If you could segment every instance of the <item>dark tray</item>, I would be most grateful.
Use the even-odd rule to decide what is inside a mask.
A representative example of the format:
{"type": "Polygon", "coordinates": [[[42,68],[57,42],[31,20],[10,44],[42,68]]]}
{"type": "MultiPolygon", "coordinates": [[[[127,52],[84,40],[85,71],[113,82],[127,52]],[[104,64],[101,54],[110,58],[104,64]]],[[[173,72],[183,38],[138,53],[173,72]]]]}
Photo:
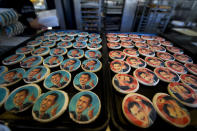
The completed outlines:
{"type": "MultiPolygon", "coordinates": [[[[141,130],[151,130],[164,128],[165,129],[185,130],[197,130],[197,117],[196,119],[197,113],[197,109],[193,108],[186,107],[190,113],[191,119],[191,123],[187,127],[180,129],[182,128],[178,128],[170,124],[165,121],[157,114],[156,120],[155,121],[153,125],[148,128],[144,129],[136,126],[130,123],[126,118],[123,113],[122,108],[122,102],[124,98],[127,95],[119,93],[115,90],[112,84],[112,78],[114,77],[115,73],[111,71],[110,66],[109,68],[110,63],[112,60],[108,57],[106,61],[108,61],[108,71],[107,76],[109,79],[108,88],[109,86],[111,90],[110,102],[111,114],[110,127],[115,130],[132,130],[136,131],[141,130]]],[[[159,92],[168,93],[167,89],[168,83],[164,82],[163,82],[160,80],[158,84],[155,86],[147,86],[140,84],[139,85],[139,89],[136,93],[142,94],[143,95],[147,97],[152,101],[154,94],[159,92]]],[[[105,34],[104,34],[103,38],[103,42],[106,44],[107,44],[107,40],[105,34]]],[[[131,71],[127,74],[129,74],[133,76],[133,72],[135,69],[131,67],[131,71]]],[[[143,35],[147,35],[152,36],[156,34],[145,34],[133,33],[136,34],[143,35]]],[[[152,70],[153,72],[154,68],[152,67],[147,65],[146,67],[152,70]]],[[[113,49],[111,49],[108,48],[107,54],[113,49]]],[[[143,60],[145,57],[141,55],[140,56],[143,60]]],[[[188,51],[184,50],[184,51],[186,55],[188,51]]],[[[175,43],[174,41],[174,45],[180,47],[175,43]]],[[[123,50],[123,48],[119,49],[117,50],[123,50]]],[[[136,47],[133,48],[137,49],[136,47]]]]}
{"type": "MultiPolygon", "coordinates": [[[[105,67],[105,61],[104,48],[100,49],[103,58],[99,59],[102,63],[103,65],[102,69],[98,72],[96,72],[97,77],[98,76],[99,80],[98,84],[92,91],[99,96],[101,103],[101,109],[99,117],[93,122],[89,124],[78,124],[71,120],[69,116],[68,108],[68,106],[66,111],[60,117],[53,121],[48,123],[41,123],[34,120],[32,116],[32,107],[25,111],[17,114],[15,114],[5,111],[4,107],[3,105],[0,109],[0,120],[8,124],[8,125],[12,130],[19,129],[25,130],[29,129],[36,130],[89,130],[94,131],[101,130],[105,130],[109,122],[110,116],[109,109],[108,104],[109,106],[108,94],[109,92],[104,78],[106,70],[104,67],[105,67]]],[[[70,84],[65,88],[63,90],[68,93],[69,99],[70,101],[73,96],[74,95],[79,92],[74,88],[73,83],[74,76],[79,73],[83,71],[80,67],[77,71],[71,72],[71,79],[72,77],[70,84]]],[[[19,45],[7,52],[1,56],[0,61],[4,58],[10,55],[15,53],[16,49],[20,47],[25,46],[28,41],[34,40],[37,36],[41,36],[44,32],[41,33],[25,41],[19,45]]],[[[12,86],[11,86],[7,88],[11,91],[10,92],[17,87],[27,84],[22,80],[20,82],[12,86]]],[[[43,81],[42,81],[37,84],[41,87],[43,93],[48,91],[43,85],[43,81]]],[[[20,67],[19,63],[14,65],[12,66],[6,66],[10,69],[8,70],[15,68],[20,67]]],[[[60,69],[59,65],[58,67],[50,69],[52,73],[53,72],[60,69]]],[[[79,60],[81,60],[81,62],[86,59],[85,56],[79,60]]],[[[63,58],[67,58],[67,54],[63,56],[65,57],[63,58]]],[[[84,53],[87,49],[83,49],[84,53]]],[[[48,56],[44,56],[44,59],[45,58],[50,55],[46,55],[48,56]]],[[[69,48],[68,50],[72,49],[73,48],[69,48]]]]}

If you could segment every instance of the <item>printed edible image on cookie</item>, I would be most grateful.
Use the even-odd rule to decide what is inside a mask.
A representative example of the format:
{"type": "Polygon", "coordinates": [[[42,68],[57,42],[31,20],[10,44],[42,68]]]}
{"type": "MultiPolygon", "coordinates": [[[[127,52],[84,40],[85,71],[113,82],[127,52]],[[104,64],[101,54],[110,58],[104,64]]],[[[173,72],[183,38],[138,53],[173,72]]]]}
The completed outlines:
{"type": "Polygon", "coordinates": [[[88,59],[84,61],[83,61],[81,66],[84,71],[91,72],[95,72],[99,71],[102,67],[102,63],[97,59],[88,59]]]}
{"type": "Polygon", "coordinates": [[[83,57],[84,55],[84,51],[80,49],[72,49],[68,51],[67,56],[70,58],[78,58],[79,59],[83,57]]]}
{"type": "Polygon", "coordinates": [[[18,63],[24,59],[25,57],[25,55],[23,54],[16,54],[9,56],[4,59],[3,59],[2,63],[5,65],[12,65],[18,63]]]}
{"type": "Polygon", "coordinates": [[[43,65],[48,67],[51,68],[59,66],[63,61],[64,57],[59,55],[55,55],[51,56],[48,56],[48,57],[44,59],[43,64],[43,65]]]}
{"type": "Polygon", "coordinates": [[[101,52],[97,50],[88,50],[85,52],[85,56],[87,59],[92,58],[96,59],[100,59],[102,56],[101,52]]]}
{"type": "Polygon", "coordinates": [[[60,66],[61,69],[63,70],[70,71],[68,72],[76,71],[81,65],[81,61],[79,59],[73,58],[69,58],[71,59],[67,59],[62,62],[60,66]]]}
{"type": "Polygon", "coordinates": [[[50,50],[50,55],[65,55],[67,53],[67,49],[66,49],[62,47],[56,47],[58,48],[54,48],[50,50]]]}
{"type": "Polygon", "coordinates": [[[120,60],[115,60],[111,62],[110,65],[111,70],[116,73],[121,73],[125,74],[130,72],[131,67],[130,66],[127,62],[120,60]]]}
{"type": "Polygon", "coordinates": [[[0,108],[2,106],[7,99],[7,98],[9,94],[9,90],[5,87],[0,87],[0,93],[1,91],[0,100],[0,108]]]}
{"type": "Polygon", "coordinates": [[[146,67],[146,62],[142,59],[138,57],[129,57],[125,60],[129,63],[129,65],[134,68],[146,67]]]}
{"type": "Polygon", "coordinates": [[[24,68],[29,68],[40,65],[42,63],[43,59],[41,56],[30,56],[24,59],[20,62],[20,66],[24,68]]]}

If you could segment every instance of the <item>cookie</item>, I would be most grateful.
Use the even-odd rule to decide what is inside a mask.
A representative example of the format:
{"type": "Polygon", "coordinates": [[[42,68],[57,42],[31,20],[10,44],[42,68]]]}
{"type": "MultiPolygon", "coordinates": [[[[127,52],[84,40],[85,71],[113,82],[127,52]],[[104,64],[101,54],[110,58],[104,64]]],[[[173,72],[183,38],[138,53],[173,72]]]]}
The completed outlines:
{"type": "Polygon", "coordinates": [[[87,44],[87,43],[83,41],[84,42],[74,42],[73,44],[73,48],[81,49],[86,48],[87,44]]]}
{"type": "Polygon", "coordinates": [[[92,72],[81,72],[75,76],[73,82],[73,84],[76,90],[77,89],[79,91],[88,91],[93,89],[97,86],[98,82],[98,78],[96,74],[92,72]]]}
{"type": "Polygon", "coordinates": [[[169,41],[160,41],[160,44],[164,46],[173,46],[173,44],[169,41]]]}
{"type": "Polygon", "coordinates": [[[161,45],[158,41],[154,40],[147,40],[147,44],[149,44],[151,46],[160,46],[161,45]]]}
{"type": "Polygon", "coordinates": [[[119,42],[121,40],[117,37],[108,37],[107,40],[109,42],[119,42]]]}
{"type": "Polygon", "coordinates": [[[185,66],[189,71],[190,72],[195,75],[197,75],[197,64],[187,63],[185,63],[185,66]]]}
{"type": "Polygon", "coordinates": [[[126,59],[126,63],[127,61],[128,63],[131,67],[136,68],[146,67],[146,62],[142,59],[138,57],[129,57],[126,59]]]}
{"type": "Polygon", "coordinates": [[[45,79],[50,73],[50,69],[46,67],[42,66],[35,66],[37,67],[33,67],[27,70],[24,75],[23,78],[24,82],[27,83],[37,83],[45,79]]]}
{"type": "Polygon", "coordinates": [[[102,40],[101,38],[90,38],[89,41],[91,43],[95,43],[99,44],[103,41],[102,40]]]}
{"type": "Polygon", "coordinates": [[[53,90],[55,91],[50,91],[45,93],[41,95],[35,103],[32,109],[32,115],[34,119],[35,120],[43,123],[50,122],[56,119],[63,114],[66,110],[69,102],[69,98],[67,93],[63,91],[57,90],[53,90]]]}
{"type": "Polygon", "coordinates": [[[99,71],[102,67],[102,63],[97,59],[88,59],[83,61],[81,66],[84,71],[89,72],[95,72],[99,71]]]}
{"type": "Polygon", "coordinates": [[[154,69],[154,73],[156,74],[159,79],[165,82],[178,82],[180,79],[178,74],[172,71],[166,67],[158,67],[154,69]]]}
{"type": "Polygon", "coordinates": [[[150,49],[144,48],[138,48],[138,51],[141,55],[146,56],[151,56],[151,57],[155,56],[155,52],[150,49]]]}
{"type": "Polygon", "coordinates": [[[106,37],[117,37],[117,34],[113,33],[108,33],[107,32],[106,37]]]}
{"type": "Polygon", "coordinates": [[[192,88],[196,91],[197,91],[197,77],[193,75],[187,74],[183,74],[179,77],[181,78],[181,82],[182,82],[192,88]]]}
{"type": "Polygon", "coordinates": [[[50,48],[48,47],[40,47],[36,49],[31,52],[32,55],[37,56],[44,56],[48,54],[49,54],[50,50],[50,48]]]}
{"type": "Polygon", "coordinates": [[[63,70],[70,71],[68,72],[76,71],[81,65],[81,61],[79,59],[73,58],[69,58],[71,59],[67,59],[62,62],[60,66],[61,69],[63,70]]]}
{"type": "Polygon", "coordinates": [[[48,32],[44,33],[44,36],[52,36],[57,34],[53,31],[46,31],[48,32]]]}
{"type": "Polygon", "coordinates": [[[41,94],[41,90],[39,86],[36,84],[28,84],[17,88],[11,92],[11,93],[7,99],[4,105],[6,111],[13,112],[13,113],[17,113],[22,112],[30,108],[35,102],[41,94]]]}
{"type": "Polygon", "coordinates": [[[44,83],[43,83],[45,88],[49,90],[57,90],[65,88],[70,82],[71,80],[71,74],[69,72],[62,70],[57,71],[53,72],[49,75],[48,75],[44,81],[44,83]]]}
{"type": "Polygon", "coordinates": [[[157,57],[158,57],[163,60],[166,61],[174,61],[175,59],[172,55],[166,52],[157,52],[157,57]]]}
{"type": "Polygon", "coordinates": [[[83,57],[84,55],[84,51],[80,49],[72,49],[68,51],[67,56],[70,58],[75,58],[79,59],[83,57]]]}
{"type": "Polygon", "coordinates": [[[122,51],[116,51],[118,50],[114,51],[110,51],[109,53],[109,57],[114,60],[123,60],[127,57],[126,56],[122,51]]]}
{"type": "Polygon", "coordinates": [[[85,57],[88,59],[92,58],[96,59],[100,59],[102,56],[101,52],[97,50],[87,50],[85,53],[85,57]]]}
{"type": "Polygon", "coordinates": [[[50,55],[62,55],[62,56],[66,54],[67,53],[67,49],[62,47],[55,47],[57,48],[52,48],[50,51],[50,55]]]}
{"type": "Polygon", "coordinates": [[[9,90],[5,87],[0,87],[1,96],[0,97],[0,108],[2,106],[7,99],[9,94],[9,90]]]}
{"type": "Polygon", "coordinates": [[[23,77],[25,73],[25,70],[21,68],[17,68],[10,70],[0,75],[0,86],[10,86],[20,81],[23,77]]]}
{"type": "Polygon", "coordinates": [[[162,46],[157,46],[153,45],[148,47],[155,52],[166,52],[166,49],[162,46]]]}
{"type": "Polygon", "coordinates": [[[140,36],[136,34],[129,34],[129,37],[134,38],[140,38],[140,36]]]}
{"type": "Polygon", "coordinates": [[[9,56],[3,59],[2,63],[5,65],[12,65],[18,63],[24,59],[25,57],[25,55],[23,54],[15,54],[10,56],[9,56]]]}
{"type": "Polygon", "coordinates": [[[120,37],[120,41],[123,42],[131,42],[131,38],[129,37],[120,37]]]}
{"type": "Polygon", "coordinates": [[[124,94],[128,94],[134,92],[135,92],[139,89],[139,85],[137,80],[132,76],[128,74],[117,74],[113,77],[112,82],[113,86],[115,89],[117,91],[124,94]]]}
{"type": "Polygon", "coordinates": [[[131,67],[130,66],[127,62],[120,60],[115,60],[111,62],[110,65],[111,70],[116,73],[126,74],[130,72],[131,67]]]}
{"type": "Polygon", "coordinates": [[[156,67],[164,67],[165,65],[164,61],[157,57],[147,57],[146,56],[145,61],[149,66],[156,67]]]}
{"type": "Polygon", "coordinates": [[[167,94],[165,93],[156,93],[153,98],[153,105],[158,114],[166,121],[171,124],[177,127],[178,127],[182,128],[188,126],[190,122],[191,121],[189,112],[188,112],[184,106],[175,99],[167,94]]]}
{"type": "Polygon", "coordinates": [[[72,42],[67,42],[61,41],[63,42],[58,42],[57,46],[60,47],[64,48],[68,48],[72,47],[72,42]]]}
{"type": "Polygon", "coordinates": [[[82,124],[87,124],[92,122],[96,120],[98,117],[100,113],[101,107],[101,103],[99,97],[94,93],[90,91],[83,91],[74,95],[71,100],[69,104],[69,115],[72,120],[77,123],[82,124]],[[80,104],[83,103],[85,104],[80,104]]]}
{"type": "Polygon", "coordinates": [[[121,44],[117,42],[111,42],[107,43],[108,48],[113,49],[120,49],[121,48],[121,44]]]}
{"type": "Polygon", "coordinates": [[[151,36],[145,35],[141,35],[141,38],[145,40],[152,40],[155,39],[151,36]]]}
{"type": "Polygon", "coordinates": [[[78,36],[82,37],[86,37],[90,34],[87,32],[80,32],[79,31],[78,36]]]}
{"type": "Polygon", "coordinates": [[[37,41],[45,41],[49,39],[49,37],[47,36],[39,36],[34,39],[37,41]]]}
{"type": "Polygon", "coordinates": [[[40,45],[42,42],[43,41],[36,40],[32,40],[34,41],[29,41],[27,44],[27,46],[31,46],[35,47],[40,45]]]}
{"type": "Polygon", "coordinates": [[[136,42],[140,42],[144,43],[146,41],[140,38],[131,38],[132,41],[136,43],[136,42]]]}
{"type": "MultiPolygon", "coordinates": [[[[129,41],[130,42],[121,42],[120,45],[125,48],[133,48],[134,46],[134,44],[133,43],[129,41]]],[[[123,36],[123,38],[124,38],[124,37],[123,36]]]]}
{"type": "Polygon", "coordinates": [[[44,59],[43,64],[43,65],[47,67],[52,68],[59,66],[63,61],[64,57],[59,55],[56,55],[52,56],[48,56],[48,57],[44,59]]]}
{"type": "Polygon", "coordinates": [[[87,46],[88,49],[91,50],[98,50],[102,48],[102,45],[101,44],[93,43],[88,43],[87,46]]]}
{"type": "Polygon", "coordinates": [[[77,36],[77,33],[75,32],[67,32],[67,36],[77,36]]]}
{"type": "Polygon", "coordinates": [[[137,48],[149,48],[149,46],[145,43],[140,42],[136,42],[135,45],[137,48]]]}
{"type": "Polygon", "coordinates": [[[78,37],[74,40],[76,40],[76,42],[87,42],[88,40],[88,38],[86,37],[78,37]]]}
{"type": "Polygon", "coordinates": [[[39,46],[44,47],[49,47],[50,48],[55,46],[56,44],[56,42],[52,41],[43,41],[45,42],[41,42],[43,43],[39,46]]]}
{"type": "Polygon", "coordinates": [[[89,38],[99,38],[100,36],[100,34],[94,33],[89,33],[89,38]]]}
{"type": "Polygon", "coordinates": [[[165,41],[165,39],[161,37],[157,36],[154,36],[153,39],[157,41],[165,41]]]}
{"type": "Polygon", "coordinates": [[[58,36],[66,36],[67,34],[67,32],[65,31],[57,31],[56,34],[58,36]]]}
{"type": "Polygon", "coordinates": [[[26,46],[24,47],[19,48],[16,50],[16,54],[27,54],[31,53],[32,50],[33,52],[34,48],[33,46],[26,46]]]}
{"type": "Polygon", "coordinates": [[[181,54],[175,54],[173,55],[177,61],[184,63],[193,63],[193,62],[192,58],[187,55],[181,54]]]}
{"type": "Polygon", "coordinates": [[[123,100],[122,104],[122,108],[124,116],[126,117],[129,122],[139,127],[143,128],[147,128],[151,126],[155,122],[156,118],[156,112],[151,101],[146,97],[140,94],[136,93],[131,93],[127,95],[126,95],[123,100]]]}
{"type": "Polygon", "coordinates": [[[74,40],[74,36],[64,36],[60,38],[62,39],[61,40],[64,42],[70,42],[74,40]]]}
{"type": "Polygon", "coordinates": [[[55,36],[49,36],[48,40],[53,42],[56,41],[60,41],[61,39],[61,37],[59,36],[53,35],[55,36]]]}
{"type": "Polygon", "coordinates": [[[126,34],[120,33],[122,34],[117,34],[117,36],[121,38],[122,37],[128,37],[128,34],[126,34]]]}
{"type": "Polygon", "coordinates": [[[124,48],[123,53],[125,53],[126,56],[137,56],[135,57],[139,56],[139,53],[136,49],[132,48],[128,48],[130,49],[125,49],[124,48]]]}
{"type": "Polygon", "coordinates": [[[5,66],[0,66],[0,75],[8,71],[8,68],[5,66]]]}
{"type": "Polygon", "coordinates": [[[172,53],[179,54],[183,54],[185,52],[183,50],[177,47],[171,46],[172,47],[169,46],[165,48],[167,49],[167,50],[172,53]]]}
{"type": "Polygon", "coordinates": [[[179,74],[186,74],[187,72],[187,68],[183,65],[180,63],[176,61],[166,61],[165,63],[166,67],[175,72],[179,74]]]}
{"type": "Polygon", "coordinates": [[[197,107],[197,94],[194,89],[182,83],[174,82],[172,84],[171,82],[168,86],[168,90],[169,94],[181,103],[187,106],[192,107],[197,107]]]}
{"type": "Polygon", "coordinates": [[[30,56],[24,59],[20,62],[20,66],[23,68],[29,68],[40,65],[42,63],[43,59],[41,56],[30,56]]]}

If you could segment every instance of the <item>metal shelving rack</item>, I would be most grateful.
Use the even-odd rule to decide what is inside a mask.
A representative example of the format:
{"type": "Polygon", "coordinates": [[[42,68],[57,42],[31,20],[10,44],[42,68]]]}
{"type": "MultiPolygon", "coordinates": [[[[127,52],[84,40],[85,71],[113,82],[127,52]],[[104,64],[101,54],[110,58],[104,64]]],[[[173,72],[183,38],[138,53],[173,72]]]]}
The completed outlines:
{"type": "Polygon", "coordinates": [[[173,15],[174,9],[175,11],[176,4],[176,0],[146,0],[142,8],[143,8],[141,16],[137,30],[137,32],[157,33],[161,33],[164,32],[168,24],[170,19],[173,15]]]}
{"type": "Polygon", "coordinates": [[[74,0],[75,17],[76,21],[77,27],[78,30],[91,31],[95,32],[96,31],[101,31],[102,25],[102,19],[101,15],[102,11],[102,0],[74,0]]]}

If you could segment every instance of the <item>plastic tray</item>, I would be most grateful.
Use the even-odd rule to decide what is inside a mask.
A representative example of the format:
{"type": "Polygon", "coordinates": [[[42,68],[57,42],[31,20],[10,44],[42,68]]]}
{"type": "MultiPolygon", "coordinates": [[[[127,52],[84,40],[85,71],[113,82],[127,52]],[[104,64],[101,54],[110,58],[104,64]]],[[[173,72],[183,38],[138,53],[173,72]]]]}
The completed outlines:
{"type": "MultiPolygon", "coordinates": [[[[111,117],[110,126],[112,129],[113,130],[132,130],[134,131],[145,130],[164,129],[186,130],[197,130],[197,117],[196,119],[197,113],[197,109],[193,108],[189,108],[185,106],[188,110],[190,113],[191,119],[191,123],[187,127],[180,129],[182,128],[178,128],[170,124],[165,121],[157,114],[156,120],[155,121],[153,125],[146,129],[138,127],[130,123],[126,118],[123,113],[122,108],[122,102],[125,96],[125,94],[122,94],[116,91],[113,86],[112,83],[112,78],[114,77],[115,73],[111,71],[110,67],[108,65],[108,72],[106,77],[110,78],[109,79],[108,87],[112,88],[111,89],[110,103],[111,117]]],[[[139,85],[139,89],[136,93],[142,94],[143,95],[147,97],[152,101],[154,94],[159,92],[168,93],[167,89],[168,83],[164,82],[163,82],[160,80],[158,84],[155,86],[147,86],[140,84],[139,85]]],[[[134,32],[133,34],[144,35],[154,36],[156,34],[146,34],[144,33],[142,34],[134,32]]],[[[107,44],[107,40],[105,34],[104,34],[103,38],[103,42],[106,44],[107,44]]],[[[131,67],[131,71],[127,74],[129,74],[133,76],[133,72],[135,69],[131,67]]],[[[154,70],[154,68],[150,66],[147,65],[146,67],[152,70],[154,70]]],[[[108,57],[107,60],[109,65],[112,60],[108,57]]],[[[108,50],[106,54],[109,54],[109,50],[110,52],[112,50],[108,48],[107,50],[108,50]]],[[[184,49],[184,53],[186,54],[189,52],[185,50],[184,49]]],[[[140,57],[144,59],[145,57],[140,55],[140,57]]],[[[179,47],[177,44],[173,43],[174,45],[179,47]]],[[[117,50],[123,50],[123,48],[119,49],[117,50]]],[[[138,49],[135,47],[134,47],[134,48],[138,49]]],[[[194,58],[193,59],[195,62],[194,58]]]]}
{"type": "MultiPolygon", "coordinates": [[[[78,124],[71,120],[69,116],[68,107],[67,110],[60,117],[53,121],[48,123],[41,123],[34,120],[32,116],[32,107],[29,109],[23,112],[16,114],[11,113],[6,111],[5,110],[3,106],[0,109],[0,120],[1,120],[9,125],[8,126],[12,129],[21,129],[28,130],[26,129],[41,130],[92,130],[90,131],[104,130],[107,126],[109,122],[110,116],[109,109],[108,104],[109,106],[108,99],[108,92],[109,94],[108,88],[106,88],[104,76],[107,69],[103,68],[98,72],[96,72],[97,77],[98,76],[99,80],[98,84],[92,91],[98,95],[100,99],[101,103],[101,109],[99,117],[93,122],[88,124],[78,124]]],[[[80,92],[74,88],[73,83],[73,79],[76,74],[83,71],[80,67],[77,71],[71,72],[71,79],[72,77],[70,84],[65,88],[63,90],[68,93],[69,97],[69,101],[76,93],[80,92]]],[[[12,54],[14,54],[16,49],[20,47],[25,46],[28,41],[34,40],[37,36],[41,36],[44,32],[41,33],[33,37],[22,43],[18,46],[12,49],[1,56],[0,61],[4,58],[12,54]]],[[[10,92],[17,87],[27,84],[22,80],[20,82],[7,88],[11,91],[10,92]]],[[[105,64],[104,59],[105,59],[103,54],[104,48],[100,49],[102,56],[99,60],[102,62],[104,68],[105,64]]],[[[49,91],[43,87],[43,80],[37,84],[41,87],[43,93],[44,92],[49,91]]],[[[6,66],[10,69],[20,67],[19,64],[18,64],[11,66],[6,66]]],[[[51,72],[53,72],[60,69],[59,65],[57,68],[51,69],[51,72]]],[[[84,57],[80,58],[81,62],[87,58],[84,57]]],[[[67,58],[67,55],[64,55],[64,58],[67,58]]],[[[50,55],[47,55],[43,57],[45,58],[50,55]]],[[[69,48],[68,50],[72,49],[73,48],[69,48]]],[[[85,47],[84,51],[87,50],[85,47]]]]}

